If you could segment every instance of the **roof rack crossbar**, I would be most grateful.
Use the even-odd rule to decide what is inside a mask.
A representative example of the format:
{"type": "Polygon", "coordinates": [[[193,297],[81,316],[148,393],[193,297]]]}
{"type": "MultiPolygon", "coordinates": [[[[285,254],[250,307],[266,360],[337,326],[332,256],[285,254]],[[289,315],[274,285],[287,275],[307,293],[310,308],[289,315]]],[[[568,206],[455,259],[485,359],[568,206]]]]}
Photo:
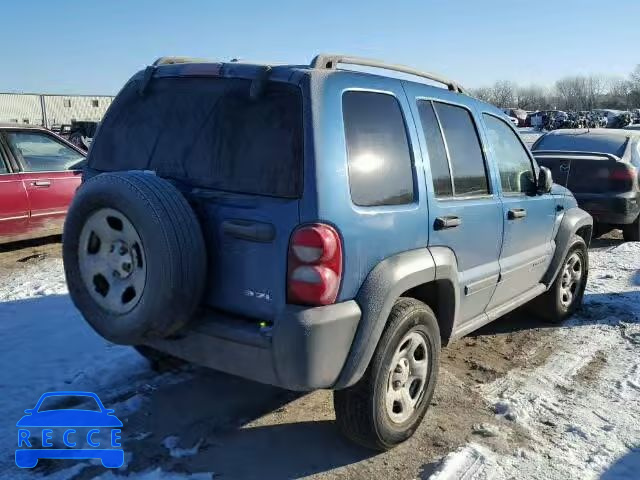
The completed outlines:
{"type": "Polygon", "coordinates": [[[339,63],[346,64],[370,67],[378,68],[400,72],[424,78],[446,85],[449,90],[455,92],[465,94],[464,90],[459,84],[440,75],[422,71],[401,65],[389,64],[376,60],[365,58],[352,56],[329,54],[318,54],[312,61],[310,65],[312,68],[325,69],[336,69],[339,63]]]}

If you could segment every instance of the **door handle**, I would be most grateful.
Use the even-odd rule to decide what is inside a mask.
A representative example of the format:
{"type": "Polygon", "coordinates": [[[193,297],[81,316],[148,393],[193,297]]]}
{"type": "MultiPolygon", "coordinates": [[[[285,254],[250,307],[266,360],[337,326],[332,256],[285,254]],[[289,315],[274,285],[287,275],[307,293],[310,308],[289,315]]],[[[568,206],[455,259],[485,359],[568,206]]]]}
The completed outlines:
{"type": "Polygon", "coordinates": [[[51,181],[47,180],[37,180],[33,182],[32,181],[32,185],[38,187],[48,187],[51,185],[51,181]]]}
{"type": "Polygon", "coordinates": [[[508,218],[509,220],[513,220],[520,219],[526,217],[527,214],[525,209],[519,208],[515,208],[517,209],[510,209],[508,212],[508,218]]]}
{"type": "Polygon", "coordinates": [[[434,230],[441,230],[446,229],[455,228],[461,225],[462,221],[459,217],[455,216],[446,216],[442,217],[436,217],[434,224],[434,230]]]}

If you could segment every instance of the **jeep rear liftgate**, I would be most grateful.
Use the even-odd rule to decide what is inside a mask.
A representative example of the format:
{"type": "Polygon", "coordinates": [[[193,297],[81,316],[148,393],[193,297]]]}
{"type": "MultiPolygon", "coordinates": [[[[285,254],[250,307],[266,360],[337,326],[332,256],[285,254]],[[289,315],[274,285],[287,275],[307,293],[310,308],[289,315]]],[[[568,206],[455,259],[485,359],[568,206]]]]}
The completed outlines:
{"type": "Polygon", "coordinates": [[[201,222],[208,254],[208,282],[204,303],[209,306],[253,318],[270,321],[286,302],[285,289],[273,287],[285,284],[288,241],[299,221],[298,203],[302,190],[303,149],[302,96],[298,87],[274,81],[267,82],[260,94],[251,96],[251,80],[229,78],[162,77],[150,79],[143,88],[144,77],[132,80],[120,94],[106,116],[90,157],[90,167],[96,171],[151,170],[160,176],[174,181],[191,202],[201,222]]]}

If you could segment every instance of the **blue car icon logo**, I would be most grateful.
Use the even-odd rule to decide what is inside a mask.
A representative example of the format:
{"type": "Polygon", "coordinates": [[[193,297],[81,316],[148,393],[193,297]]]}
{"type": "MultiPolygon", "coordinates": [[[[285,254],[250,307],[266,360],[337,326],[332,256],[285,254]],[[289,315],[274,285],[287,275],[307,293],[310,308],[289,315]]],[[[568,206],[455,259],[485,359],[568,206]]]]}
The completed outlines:
{"type": "Polygon", "coordinates": [[[42,395],[34,408],[25,410],[25,415],[17,422],[18,432],[18,447],[15,452],[15,464],[21,468],[34,468],[40,459],[99,459],[106,468],[118,468],[124,464],[124,453],[120,443],[122,422],[114,415],[114,410],[105,408],[97,395],[91,392],[64,391],[66,392],[49,392],[42,395]],[[67,408],[59,405],[80,405],[86,408],[67,408]],[[57,448],[61,441],[65,448],[57,448]],[[54,447],[54,442],[59,443],[54,447]]]}

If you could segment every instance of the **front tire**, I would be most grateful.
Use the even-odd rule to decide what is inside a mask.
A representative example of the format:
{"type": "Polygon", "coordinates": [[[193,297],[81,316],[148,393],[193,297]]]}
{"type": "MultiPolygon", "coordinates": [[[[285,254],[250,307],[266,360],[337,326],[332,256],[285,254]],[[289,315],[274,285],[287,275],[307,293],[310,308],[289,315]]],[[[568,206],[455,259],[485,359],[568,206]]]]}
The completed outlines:
{"type": "Polygon", "coordinates": [[[539,298],[535,305],[538,314],[546,320],[552,323],[558,324],[574,314],[582,303],[588,275],[588,252],[585,240],[575,234],[572,239],[572,243],[564,260],[560,270],[550,289],[539,298]]]}
{"type": "Polygon", "coordinates": [[[371,449],[383,451],[392,448],[410,438],[421,422],[431,401],[437,380],[441,342],[437,320],[432,310],[422,302],[411,298],[400,298],[392,308],[387,324],[365,374],[355,385],[334,392],[334,407],[338,427],[345,436],[357,443],[371,449]]]}

